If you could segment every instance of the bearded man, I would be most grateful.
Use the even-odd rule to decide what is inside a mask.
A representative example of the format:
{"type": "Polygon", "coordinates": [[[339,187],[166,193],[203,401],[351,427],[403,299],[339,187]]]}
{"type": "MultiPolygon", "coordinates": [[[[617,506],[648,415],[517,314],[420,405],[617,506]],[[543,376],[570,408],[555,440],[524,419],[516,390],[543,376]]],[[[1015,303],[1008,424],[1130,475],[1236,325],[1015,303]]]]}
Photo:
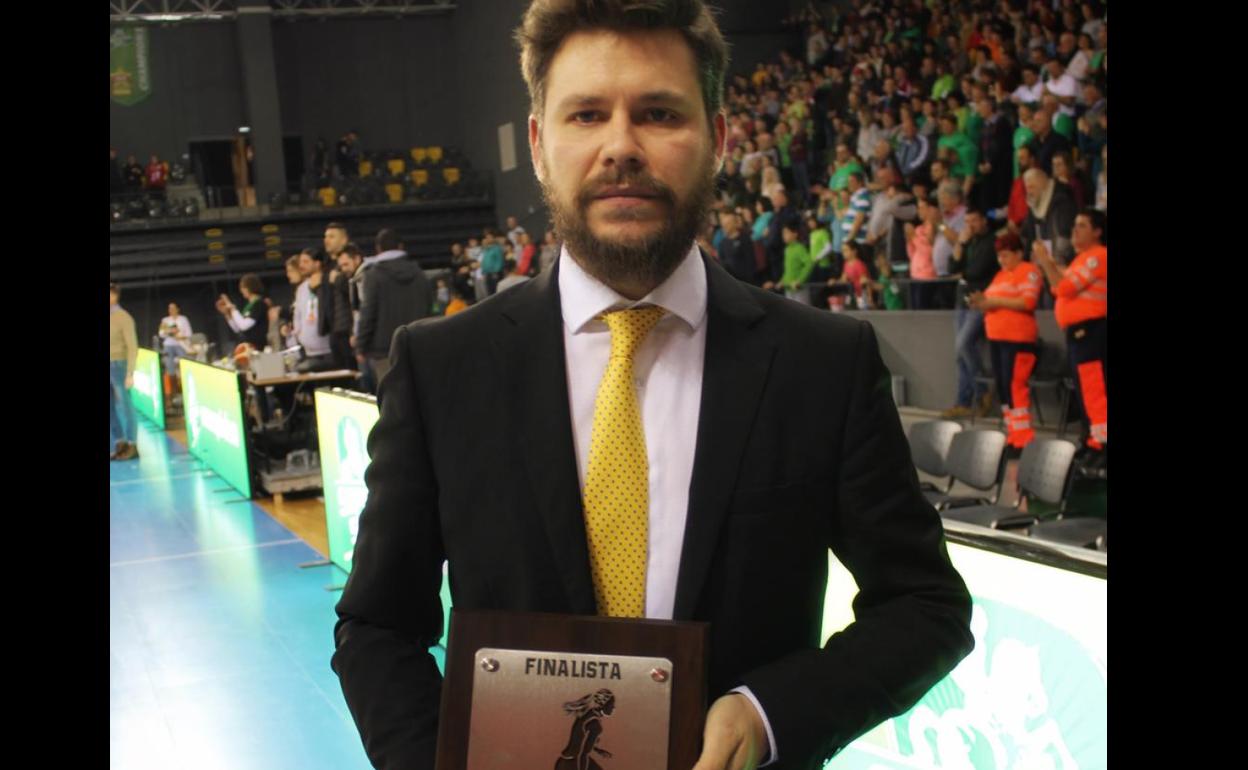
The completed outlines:
{"type": "Polygon", "coordinates": [[[442,635],[439,593],[445,559],[455,607],[709,622],[709,696],[699,769],[813,768],[879,722],[909,708],[971,649],[969,594],[946,554],[940,518],[922,496],[873,332],[867,323],[817,311],[739,282],[697,250],[694,239],[710,208],[726,135],[722,96],[728,49],[701,0],[534,0],[516,34],[532,106],[528,127],[532,161],[564,248],[551,271],[454,316],[400,328],[391,347],[392,370],[379,389],[380,418],[370,438],[369,498],[360,519],[353,570],[338,607],[333,664],[371,760],[378,768],[433,768],[442,676],[427,649],[442,635]],[[830,548],[859,585],[855,622],[825,641],[820,634],[830,548]],[[488,478],[476,473],[482,457],[516,459],[490,464],[488,478]]]}

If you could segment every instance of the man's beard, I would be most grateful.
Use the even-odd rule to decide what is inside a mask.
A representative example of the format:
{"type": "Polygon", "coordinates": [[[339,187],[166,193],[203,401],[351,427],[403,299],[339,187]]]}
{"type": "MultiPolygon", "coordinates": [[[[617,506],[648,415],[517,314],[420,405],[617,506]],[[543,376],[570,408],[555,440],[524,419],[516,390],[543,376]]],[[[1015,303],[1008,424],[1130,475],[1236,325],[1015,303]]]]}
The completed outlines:
{"type": "MultiPolygon", "coordinates": [[[[552,217],[556,233],[586,272],[608,286],[641,286],[656,287],[669,277],[686,256],[714,201],[715,166],[711,161],[696,170],[697,178],[695,186],[685,200],[680,201],[673,189],[644,171],[608,170],[582,185],[576,194],[571,207],[565,206],[546,182],[541,183],[542,193],[552,217]],[[657,205],[667,209],[667,216],[650,235],[634,237],[600,238],[593,233],[588,223],[588,207],[605,188],[625,185],[637,188],[657,205]]],[[[649,210],[642,215],[624,208],[606,215],[608,221],[618,222],[654,216],[649,210]]]]}

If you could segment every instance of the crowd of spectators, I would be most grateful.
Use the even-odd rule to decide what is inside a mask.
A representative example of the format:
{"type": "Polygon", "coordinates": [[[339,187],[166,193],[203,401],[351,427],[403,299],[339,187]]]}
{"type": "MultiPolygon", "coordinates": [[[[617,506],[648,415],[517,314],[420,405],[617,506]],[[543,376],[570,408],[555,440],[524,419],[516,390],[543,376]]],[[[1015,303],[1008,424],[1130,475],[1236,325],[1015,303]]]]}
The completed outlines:
{"type": "Polygon", "coordinates": [[[166,161],[162,161],[155,153],[151,155],[146,165],[141,164],[135,154],[128,154],[123,164],[120,158],[118,150],[110,147],[110,197],[132,196],[144,193],[163,199],[168,184],[176,170],[166,161]]]}
{"type": "Polygon", "coordinates": [[[964,2],[910,0],[854,0],[847,12],[819,13],[813,4],[787,22],[802,29],[805,46],[800,58],[787,50],[726,85],[727,155],[719,180],[716,214],[700,242],[739,278],[821,306],[879,308],[953,308],[956,283],[970,264],[963,254],[977,233],[968,222],[968,211],[983,215],[985,230],[977,235],[991,248],[993,235],[1018,234],[1028,255],[1034,240],[1046,242],[1061,263],[1072,260],[1071,232],[1076,212],[1087,205],[1106,211],[1107,106],[1107,27],[1103,3],[1068,0],[964,2]],[[754,260],[740,248],[737,232],[748,233],[754,260]]]}

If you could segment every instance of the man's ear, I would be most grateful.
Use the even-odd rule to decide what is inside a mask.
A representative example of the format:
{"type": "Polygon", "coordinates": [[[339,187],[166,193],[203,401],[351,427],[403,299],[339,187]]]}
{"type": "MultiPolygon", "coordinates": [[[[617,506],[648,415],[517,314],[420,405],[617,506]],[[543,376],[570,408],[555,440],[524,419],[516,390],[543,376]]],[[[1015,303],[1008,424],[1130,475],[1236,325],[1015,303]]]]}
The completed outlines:
{"type": "Polygon", "coordinates": [[[537,116],[530,114],[528,121],[528,133],[531,161],[538,180],[544,183],[546,178],[546,171],[542,157],[540,125],[537,116]]]}

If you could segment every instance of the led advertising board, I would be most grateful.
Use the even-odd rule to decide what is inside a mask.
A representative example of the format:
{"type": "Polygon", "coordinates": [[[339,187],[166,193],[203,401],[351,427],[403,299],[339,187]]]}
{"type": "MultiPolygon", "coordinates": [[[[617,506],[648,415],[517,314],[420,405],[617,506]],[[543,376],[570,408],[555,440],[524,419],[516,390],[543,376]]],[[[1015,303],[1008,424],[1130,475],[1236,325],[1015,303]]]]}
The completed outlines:
{"type": "Polygon", "coordinates": [[[158,353],[152,350],[140,347],[138,352],[132,387],[129,392],[132,403],[137,412],[153,422],[163,430],[166,426],[165,421],[163,395],[163,383],[160,357],[158,353]]]}
{"type": "Polygon", "coordinates": [[[252,496],[247,440],[247,429],[244,419],[241,375],[236,371],[205,364],[183,357],[179,362],[181,375],[186,428],[189,451],[245,497],[252,496]]]}
{"type": "MultiPolygon", "coordinates": [[[[947,550],[973,596],[972,627],[976,649],[906,713],[871,730],[834,757],[825,767],[837,770],[1003,770],[1007,768],[1050,768],[1054,770],[1104,770],[1107,766],[1107,579],[979,547],[950,541],[947,550]]],[[[824,639],[853,620],[851,603],[857,587],[849,573],[834,557],[830,559],[829,589],[825,599],[824,639]]]]}
{"type": "MultiPolygon", "coordinates": [[[[315,405],[330,561],[349,573],[352,567],[352,558],[357,535],[359,518],[367,500],[364,474],[370,461],[367,448],[367,436],[380,415],[375,397],[339,388],[322,388],[315,391],[315,405]]],[[[451,602],[445,562],[441,592],[444,615],[443,634],[439,644],[430,649],[441,668],[444,664],[445,648],[451,602]]]]}

